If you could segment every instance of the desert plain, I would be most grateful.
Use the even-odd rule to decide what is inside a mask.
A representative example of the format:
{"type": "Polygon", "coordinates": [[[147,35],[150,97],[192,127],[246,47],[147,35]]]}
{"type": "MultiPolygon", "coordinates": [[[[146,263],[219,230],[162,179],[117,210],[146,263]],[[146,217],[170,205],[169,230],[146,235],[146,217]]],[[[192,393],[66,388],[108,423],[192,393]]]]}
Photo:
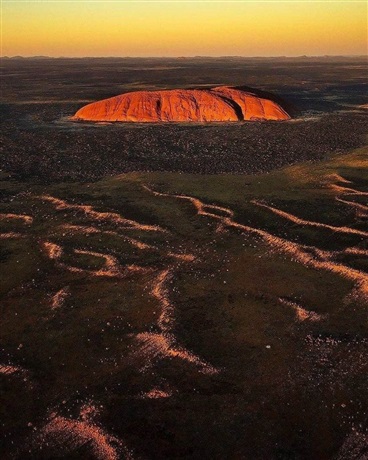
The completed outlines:
{"type": "Polygon", "coordinates": [[[363,460],[368,454],[367,386],[368,360],[368,176],[366,59],[357,57],[292,58],[197,58],[165,59],[2,59],[2,111],[0,205],[0,303],[1,459],[316,459],[363,460]],[[94,123],[71,119],[81,107],[95,101],[138,90],[201,89],[223,86],[244,86],[277,95],[292,119],[280,121],[241,121],[233,123],[94,123]]]}

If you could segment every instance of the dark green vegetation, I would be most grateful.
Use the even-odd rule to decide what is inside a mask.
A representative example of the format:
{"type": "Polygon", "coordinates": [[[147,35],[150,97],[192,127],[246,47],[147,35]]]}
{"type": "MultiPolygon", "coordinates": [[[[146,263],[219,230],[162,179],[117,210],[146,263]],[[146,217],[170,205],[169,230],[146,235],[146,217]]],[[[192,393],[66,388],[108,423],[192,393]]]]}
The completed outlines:
{"type": "Polygon", "coordinates": [[[124,458],[130,450],[134,459],[184,458],[305,459],[360,459],[366,456],[368,344],[367,304],[368,300],[368,253],[367,236],[368,150],[364,148],[317,164],[301,164],[260,176],[204,176],[167,173],[131,173],[93,183],[77,183],[46,185],[20,182],[4,174],[0,185],[3,202],[1,206],[1,364],[14,366],[2,369],[3,400],[1,404],[2,458],[124,458]],[[112,450],[98,450],[93,430],[115,437],[107,440],[112,450]],[[209,215],[198,215],[198,202],[173,195],[193,197],[220,208],[203,208],[209,215]],[[85,405],[99,409],[90,422],[82,413],[85,405]],[[34,219],[18,218],[6,214],[27,215],[34,219]],[[81,426],[91,431],[83,438],[81,426]],[[304,220],[302,224],[295,221],[294,216],[304,220]],[[167,323],[160,318],[165,311],[167,323]]]}

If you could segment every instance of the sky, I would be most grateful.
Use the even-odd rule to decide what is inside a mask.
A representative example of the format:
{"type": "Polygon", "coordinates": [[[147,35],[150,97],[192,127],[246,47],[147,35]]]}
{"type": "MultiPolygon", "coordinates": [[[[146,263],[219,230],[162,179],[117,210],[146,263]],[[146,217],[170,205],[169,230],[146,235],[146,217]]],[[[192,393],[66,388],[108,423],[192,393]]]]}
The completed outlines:
{"type": "Polygon", "coordinates": [[[244,0],[49,0],[1,0],[2,35],[0,52],[2,56],[27,56],[38,55],[78,57],[89,56],[130,56],[134,57],[155,56],[289,56],[312,55],[367,55],[367,2],[363,0],[300,0],[266,0],[260,1],[244,0]]]}

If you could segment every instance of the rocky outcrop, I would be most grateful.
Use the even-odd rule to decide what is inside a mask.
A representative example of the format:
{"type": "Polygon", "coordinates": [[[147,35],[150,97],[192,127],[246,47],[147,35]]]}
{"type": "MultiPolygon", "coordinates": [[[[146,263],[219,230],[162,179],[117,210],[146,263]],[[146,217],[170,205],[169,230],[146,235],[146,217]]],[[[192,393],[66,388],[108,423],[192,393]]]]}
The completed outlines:
{"type": "Polygon", "coordinates": [[[210,89],[147,91],[140,91],[127,93],[114,97],[89,104],[81,108],[74,116],[74,120],[121,122],[233,122],[245,120],[285,120],[290,118],[286,111],[273,100],[258,96],[251,92],[235,88],[223,86],[210,89]]]}

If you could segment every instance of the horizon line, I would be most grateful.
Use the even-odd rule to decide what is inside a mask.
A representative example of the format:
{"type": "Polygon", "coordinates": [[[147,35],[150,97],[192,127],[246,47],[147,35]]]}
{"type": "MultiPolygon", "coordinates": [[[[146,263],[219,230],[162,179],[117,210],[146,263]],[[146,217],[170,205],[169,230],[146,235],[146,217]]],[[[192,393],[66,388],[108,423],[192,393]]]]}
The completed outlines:
{"type": "Polygon", "coordinates": [[[110,55],[100,56],[60,56],[38,55],[4,55],[0,56],[0,59],[18,59],[16,58],[29,59],[43,58],[52,59],[164,59],[162,58],[171,59],[211,58],[246,58],[250,59],[259,58],[325,58],[342,57],[349,58],[360,57],[368,58],[368,53],[366,54],[332,54],[310,55],[303,54],[297,55],[223,55],[171,55],[167,56],[163,55],[131,56],[114,56],[110,55]]]}

